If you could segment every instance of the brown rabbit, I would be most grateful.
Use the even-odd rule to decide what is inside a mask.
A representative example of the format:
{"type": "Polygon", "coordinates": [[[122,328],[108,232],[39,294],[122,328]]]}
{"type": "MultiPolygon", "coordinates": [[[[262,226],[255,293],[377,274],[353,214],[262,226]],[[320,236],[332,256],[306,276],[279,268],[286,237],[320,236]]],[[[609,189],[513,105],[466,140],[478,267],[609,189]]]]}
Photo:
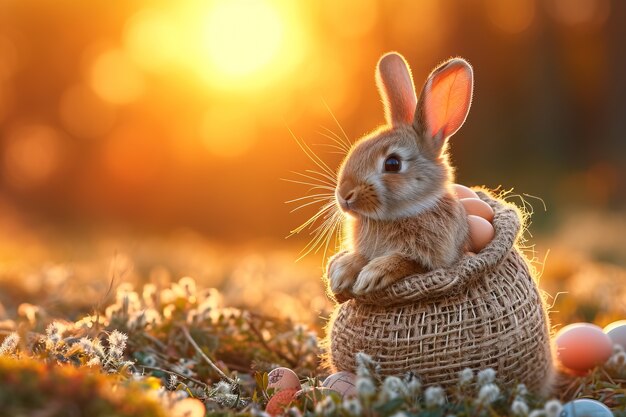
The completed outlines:
{"type": "Polygon", "coordinates": [[[329,260],[327,274],[331,289],[340,302],[350,297],[350,293],[358,295],[383,288],[408,275],[451,265],[460,258],[466,249],[468,238],[468,224],[464,208],[451,191],[453,172],[447,153],[447,139],[461,127],[465,120],[470,107],[473,89],[473,72],[471,66],[461,58],[450,59],[432,72],[426,82],[418,101],[408,65],[402,56],[392,52],[383,56],[377,64],[376,82],[385,106],[386,125],[356,142],[343,162],[339,172],[335,195],[337,204],[346,215],[345,220],[349,250],[338,253],[329,260]]]}

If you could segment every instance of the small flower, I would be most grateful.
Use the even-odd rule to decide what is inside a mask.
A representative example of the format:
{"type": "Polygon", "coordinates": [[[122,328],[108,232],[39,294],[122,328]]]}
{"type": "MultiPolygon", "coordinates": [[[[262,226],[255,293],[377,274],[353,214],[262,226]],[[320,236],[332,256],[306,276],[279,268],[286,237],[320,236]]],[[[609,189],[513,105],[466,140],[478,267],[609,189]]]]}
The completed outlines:
{"type": "Polygon", "coordinates": [[[362,413],[363,408],[362,407],[361,402],[356,398],[351,398],[347,399],[344,399],[343,404],[343,408],[350,414],[354,416],[360,416],[362,413]]]}
{"type": "Polygon", "coordinates": [[[214,393],[219,394],[230,394],[232,391],[232,387],[228,382],[221,380],[214,386],[214,393]]]}
{"type": "Polygon", "coordinates": [[[477,401],[479,404],[488,405],[494,402],[498,397],[500,393],[498,386],[492,383],[487,383],[481,387],[478,394],[477,401]]]}
{"type": "Polygon", "coordinates": [[[607,366],[616,370],[621,370],[624,366],[626,363],[626,354],[623,350],[614,354],[610,358],[607,362],[607,366]]]}
{"type": "Polygon", "coordinates": [[[84,337],[79,340],[78,344],[83,352],[87,354],[91,354],[93,351],[93,345],[92,341],[88,338],[84,337]]]}
{"type": "Polygon", "coordinates": [[[515,389],[515,391],[516,395],[521,396],[526,396],[528,395],[528,391],[526,385],[524,384],[518,384],[515,389]]]}
{"type": "Polygon", "coordinates": [[[562,403],[558,400],[554,399],[546,402],[544,406],[544,410],[546,415],[546,417],[559,417],[561,413],[563,408],[562,403]]]}
{"type": "Polygon", "coordinates": [[[438,386],[430,386],[425,390],[424,394],[424,398],[426,406],[430,408],[431,407],[441,406],[445,404],[446,400],[445,392],[442,387],[438,386]]]}
{"type": "Polygon", "coordinates": [[[358,376],[356,382],[356,387],[357,391],[361,397],[367,398],[372,396],[376,393],[376,389],[372,379],[366,376],[358,376]]]}
{"type": "Polygon", "coordinates": [[[400,378],[392,376],[389,376],[385,378],[383,385],[383,392],[386,398],[393,399],[399,397],[405,397],[409,395],[408,388],[404,382],[400,378]]]}
{"type": "Polygon", "coordinates": [[[357,376],[371,376],[371,369],[375,368],[376,364],[373,360],[370,355],[366,354],[363,352],[358,352],[355,358],[357,365],[357,376]]]}
{"type": "Polygon", "coordinates": [[[178,383],[178,379],[177,375],[173,374],[170,374],[168,379],[167,386],[168,389],[173,390],[177,387],[178,383]]]}
{"type": "Polygon", "coordinates": [[[492,368],[487,368],[478,372],[477,377],[477,381],[479,386],[481,386],[494,382],[496,373],[492,368]]]}
{"type": "Polygon", "coordinates": [[[460,371],[458,375],[459,379],[459,385],[463,386],[471,383],[474,377],[474,374],[471,368],[465,368],[461,371],[460,371]]]}
{"type": "Polygon", "coordinates": [[[516,397],[512,403],[511,406],[511,412],[515,415],[521,417],[527,416],[529,412],[529,408],[528,406],[524,400],[518,397],[516,397]]]}
{"type": "Polygon", "coordinates": [[[95,366],[99,366],[101,363],[101,361],[99,357],[94,357],[92,358],[85,364],[89,367],[95,366]]]}
{"type": "Polygon", "coordinates": [[[18,345],[20,340],[20,336],[16,332],[12,332],[6,337],[0,346],[0,356],[10,355],[15,351],[18,345]]]}
{"type": "Polygon", "coordinates": [[[332,415],[336,410],[336,405],[331,396],[327,396],[322,399],[322,401],[318,402],[315,407],[315,412],[320,415],[327,416],[332,415]]]}
{"type": "Polygon", "coordinates": [[[66,332],[67,328],[63,323],[57,322],[56,321],[49,324],[46,329],[46,334],[49,341],[55,346],[62,338],[64,333],[66,332]]]}
{"type": "Polygon", "coordinates": [[[545,413],[544,410],[542,410],[536,409],[538,410],[533,410],[529,413],[528,417],[545,417],[545,413]]]}
{"type": "Polygon", "coordinates": [[[121,357],[126,346],[126,342],[128,338],[127,335],[117,330],[115,330],[109,334],[108,339],[109,347],[109,351],[108,349],[110,355],[116,358],[121,358],[121,357]]]}

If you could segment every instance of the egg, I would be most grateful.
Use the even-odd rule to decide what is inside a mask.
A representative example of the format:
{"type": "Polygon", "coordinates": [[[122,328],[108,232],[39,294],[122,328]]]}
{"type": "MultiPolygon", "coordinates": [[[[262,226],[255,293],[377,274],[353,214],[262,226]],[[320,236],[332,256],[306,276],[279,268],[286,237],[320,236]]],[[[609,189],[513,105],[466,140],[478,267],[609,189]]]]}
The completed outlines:
{"type": "Polygon", "coordinates": [[[621,345],[626,351],[626,320],[619,320],[608,325],[603,329],[605,333],[609,336],[613,344],[621,345]]]}
{"type": "Polygon", "coordinates": [[[612,353],[612,343],[610,338],[604,333],[600,327],[589,323],[575,323],[564,327],[556,334],[555,339],[557,350],[557,357],[563,366],[579,374],[583,374],[594,367],[607,361],[612,353]]]}
{"type": "Polygon", "coordinates": [[[577,399],[567,403],[563,407],[560,417],[613,417],[613,414],[609,408],[601,402],[591,399],[577,399]]]}
{"type": "Polygon", "coordinates": [[[471,251],[477,253],[483,249],[491,242],[495,235],[495,231],[491,223],[483,218],[475,215],[467,215],[468,221],[470,237],[471,251]]]}
{"type": "Polygon", "coordinates": [[[494,212],[492,208],[485,202],[477,198],[461,198],[460,200],[464,207],[467,214],[470,215],[475,215],[481,217],[490,222],[492,222],[494,217],[494,212]]]}
{"type": "Polygon", "coordinates": [[[357,392],[356,387],[356,375],[346,371],[342,371],[330,375],[323,381],[322,386],[333,390],[337,392],[344,398],[356,396],[357,392]]]}
{"type": "Polygon", "coordinates": [[[287,389],[295,389],[296,391],[301,389],[300,381],[298,377],[294,371],[288,368],[284,367],[276,368],[269,372],[268,377],[268,388],[273,388],[276,392],[287,389]]]}
{"type": "Polygon", "coordinates": [[[295,398],[296,392],[299,390],[293,389],[285,389],[278,392],[272,396],[268,402],[266,407],[266,411],[269,415],[274,416],[278,415],[283,413],[286,408],[295,398]]]}
{"type": "Polygon", "coordinates": [[[459,184],[453,184],[452,188],[457,197],[457,198],[461,199],[466,198],[477,198],[478,200],[478,196],[474,191],[467,187],[459,184]]]}

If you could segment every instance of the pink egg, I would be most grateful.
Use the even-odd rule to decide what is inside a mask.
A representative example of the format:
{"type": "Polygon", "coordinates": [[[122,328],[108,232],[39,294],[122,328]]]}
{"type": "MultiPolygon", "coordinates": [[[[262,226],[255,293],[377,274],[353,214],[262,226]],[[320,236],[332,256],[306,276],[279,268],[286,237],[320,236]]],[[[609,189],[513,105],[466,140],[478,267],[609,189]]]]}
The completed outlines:
{"type": "Polygon", "coordinates": [[[477,198],[461,198],[460,200],[464,207],[467,214],[470,215],[475,215],[483,218],[490,222],[492,222],[494,216],[494,212],[492,208],[485,202],[477,198]]]}
{"type": "Polygon", "coordinates": [[[332,374],[326,378],[322,384],[322,386],[333,390],[338,392],[344,398],[355,396],[357,395],[356,386],[356,375],[346,371],[343,371],[332,374]]]}
{"type": "Polygon", "coordinates": [[[288,368],[282,367],[277,368],[269,372],[268,377],[268,388],[273,388],[277,392],[283,390],[290,389],[301,390],[301,385],[298,377],[294,371],[288,368]]]}
{"type": "Polygon", "coordinates": [[[467,187],[459,184],[453,184],[453,190],[458,198],[460,199],[467,198],[478,198],[478,196],[474,191],[467,187]]]}
{"type": "Polygon", "coordinates": [[[468,215],[468,220],[470,236],[471,251],[477,253],[486,247],[491,241],[495,235],[495,231],[491,223],[483,218],[475,215],[468,215]]]}
{"type": "Polygon", "coordinates": [[[626,320],[619,320],[608,325],[602,330],[608,335],[613,344],[621,345],[626,351],[626,320]]]}
{"type": "Polygon", "coordinates": [[[589,323],[575,323],[564,327],[556,334],[555,339],[557,350],[557,356],[562,365],[569,369],[580,373],[584,373],[596,366],[602,364],[608,360],[612,352],[612,343],[610,338],[604,333],[600,327],[589,323]]]}

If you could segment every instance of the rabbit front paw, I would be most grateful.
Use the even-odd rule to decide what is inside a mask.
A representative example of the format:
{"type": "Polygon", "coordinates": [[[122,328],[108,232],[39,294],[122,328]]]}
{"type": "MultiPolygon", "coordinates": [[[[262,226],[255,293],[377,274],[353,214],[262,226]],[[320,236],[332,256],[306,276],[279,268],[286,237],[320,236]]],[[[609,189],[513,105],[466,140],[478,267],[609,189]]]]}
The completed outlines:
{"type": "Polygon", "coordinates": [[[357,253],[344,251],[337,254],[330,260],[328,268],[328,277],[331,291],[336,295],[350,291],[355,281],[357,276],[361,270],[366,265],[367,260],[357,253]]]}
{"type": "Polygon", "coordinates": [[[373,259],[360,272],[353,287],[353,293],[357,295],[362,295],[374,291],[382,289],[411,274],[417,272],[422,272],[423,270],[418,263],[399,254],[391,254],[373,259]]]}

